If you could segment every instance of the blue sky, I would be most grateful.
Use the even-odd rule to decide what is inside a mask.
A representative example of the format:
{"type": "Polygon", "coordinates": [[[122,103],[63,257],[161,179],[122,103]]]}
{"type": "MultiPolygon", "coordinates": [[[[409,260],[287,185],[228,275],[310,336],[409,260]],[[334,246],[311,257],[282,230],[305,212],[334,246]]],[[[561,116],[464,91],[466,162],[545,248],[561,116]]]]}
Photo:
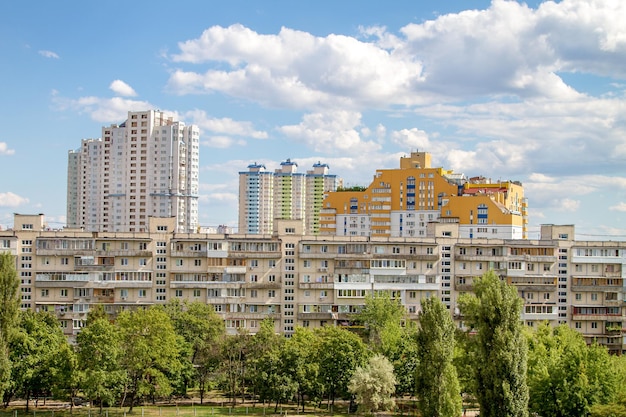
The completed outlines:
{"type": "Polygon", "coordinates": [[[376,168],[397,168],[399,157],[417,149],[432,152],[434,164],[473,176],[522,181],[529,201],[531,233],[542,223],[575,224],[579,239],[626,239],[626,24],[626,2],[619,0],[566,0],[558,2],[470,1],[323,1],[307,2],[281,1],[104,1],[22,1],[5,3],[0,19],[0,53],[5,57],[0,65],[0,226],[11,227],[14,213],[44,213],[51,225],[61,227],[65,222],[67,151],[79,147],[81,139],[100,137],[101,127],[123,122],[128,110],[161,109],[201,128],[200,223],[206,226],[237,225],[237,174],[253,162],[264,163],[268,169],[277,169],[281,161],[291,157],[303,172],[320,160],[349,185],[368,185],[376,168]]]}

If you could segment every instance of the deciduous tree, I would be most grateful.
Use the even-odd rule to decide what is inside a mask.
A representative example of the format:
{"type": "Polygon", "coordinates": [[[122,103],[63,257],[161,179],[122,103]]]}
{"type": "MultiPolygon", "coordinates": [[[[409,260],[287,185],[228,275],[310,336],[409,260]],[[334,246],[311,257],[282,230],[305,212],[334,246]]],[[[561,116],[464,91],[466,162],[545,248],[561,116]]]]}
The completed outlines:
{"type": "Polygon", "coordinates": [[[520,317],[523,301],[518,295],[516,289],[500,279],[493,271],[490,271],[475,281],[475,294],[466,294],[460,298],[461,311],[469,325],[475,329],[476,333],[472,338],[472,347],[470,351],[474,371],[475,391],[480,408],[480,417],[526,417],[528,413],[528,389],[526,376],[527,366],[527,342],[523,332],[523,327],[520,317]]]}
{"type": "Polygon", "coordinates": [[[417,337],[417,354],[419,358],[416,381],[416,390],[422,415],[436,417],[456,417],[460,414],[462,406],[459,383],[453,362],[455,339],[454,340],[455,327],[451,317],[444,304],[436,296],[422,301],[422,310],[419,321],[420,327],[417,337]]]}
{"type": "Polygon", "coordinates": [[[361,367],[357,367],[349,382],[348,391],[356,396],[356,401],[363,410],[368,413],[391,410],[395,406],[395,402],[392,397],[395,391],[396,380],[393,367],[387,358],[383,355],[377,354],[370,358],[366,366],[361,367]]]}
{"type": "Polygon", "coordinates": [[[145,310],[141,309],[132,312],[124,311],[116,318],[120,333],[121,346],[120,363],[127,376],[127,393],[130,401],[129,412],[131,412],[136,400],[143,396],[149,396],[153,399],[157,396],[168,396],[172,391],[172,384],[181,368],[178,338],[174,330],[171,320],[161,307],[152,307],[145,310]]]}

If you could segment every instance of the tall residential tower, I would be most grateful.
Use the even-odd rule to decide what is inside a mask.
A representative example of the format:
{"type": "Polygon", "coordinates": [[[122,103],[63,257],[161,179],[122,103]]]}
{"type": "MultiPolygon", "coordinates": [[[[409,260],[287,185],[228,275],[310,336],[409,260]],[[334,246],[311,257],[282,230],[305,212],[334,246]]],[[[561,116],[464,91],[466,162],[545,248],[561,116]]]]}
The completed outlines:
{"type": "Polygon", "coordinates": [[[319,234],[319,213],[325,193],[336,190],[339,179],[334,175],[330,175],[328,165],[319,162],[313,165],[313,169],[304,173],[297,173],[297,163],[288,159],[280,163],[280,168],[273,172],[267,171],[264,165],[255,163],[248,166],[248,171],[239,172],[239,232],[249,234],[273,234],[275,219],[284,219],[301,220],[304,232],[310,234],[319,234]]]}
{"type": "Polygon", "coordinates": [[[80,148],[69,152],[68,161],[67,222],[69,227],[79,227],[89,231],[146,231],[148,217],[176,217],[176,230],[180,232],[194,232],[198,226],[199,131],[197,126],[191,125],[187,126],[160,111],[128,112],[128,119],[122,124],[102,128],[102,137],[98,139],[83,139],[80,148]]]}

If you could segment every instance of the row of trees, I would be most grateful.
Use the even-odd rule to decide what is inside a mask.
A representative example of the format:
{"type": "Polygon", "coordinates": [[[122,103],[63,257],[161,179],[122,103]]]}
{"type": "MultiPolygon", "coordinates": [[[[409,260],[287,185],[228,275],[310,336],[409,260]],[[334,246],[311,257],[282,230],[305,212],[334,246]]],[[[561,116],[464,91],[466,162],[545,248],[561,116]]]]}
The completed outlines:
{"type": "Polygon", "coordinates": [[[332,405],[336,399],[346,399],[370,412],[394,407],[394,398],[414,398],[422,416],[460,416],[464,398],[477,400],[482,416],[527,416],[531,411],[543,416],[621,415],[626,409],[626,359],[609,355],[603,347],[586,345],[581,335],[565,326],[553,327],[545,325],[533,331],[526,330],[519,319],[522,302],[515,289],[490,272],[476,281],[474,294],[463,295],[459,304],[470,331],[457,330],[447,309],[437,298],[423,300],[419,326],[406,320],[404,306],[389,297],[369,297],[356,320],[364,326],[357,332],[331,325],[317,329],[297,328],[291,339],[275,334],[273,321],[264,321],[255,336],[244,332],[226,336],[223,322],[210,306],[204,304],[171,302],[165,305],[121,313],[113,324],[102,309],[93,308],[74,345],[68,344],[55,317],[45,312],[18,311],[18,283],[11,256],[0,255],[0,384],[5,404],[16,398],[29,399],[51,396],[68,399],[80,395],[98,405],[134,405],[141,402],[186,395],[190,387],[198,391],[202,402],[207,390],[219,389],[236,402],[251,398],[276,405],[293,400],[304,411],[305,402],[332,405]]]}

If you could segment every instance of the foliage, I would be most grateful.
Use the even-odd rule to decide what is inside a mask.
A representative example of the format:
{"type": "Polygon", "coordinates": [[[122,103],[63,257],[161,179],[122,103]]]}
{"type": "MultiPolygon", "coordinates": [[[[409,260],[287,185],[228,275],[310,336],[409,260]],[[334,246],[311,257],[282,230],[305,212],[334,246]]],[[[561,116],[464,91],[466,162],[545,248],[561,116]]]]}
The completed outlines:
{"type": "Polygon", "coordinates": [[[111,404],[118,396],[121,391],[124,378],[124,372],[120,367],[121,348],[119,334],[116,327],[103,317],[88,320],[87,326],[83,328],[77,337],[76,349],[80,373],[81,388],[84,393],[94,404],[98,404],[101,410],[105,402],[111,404]]]}
{"type": "Polygon", "coordinates": [[[297,327],[292,337],[286,340],[281,353],[281,360],[284,372],[291,376],[295,386],[298,402],[302,407],[304,413],[305,401],[307,397],[312,400],[317,398],[321,390],[321,386],[319,382],[319,377],[320,366],[317,360],[317,354],[320,342],[318,334],[306,328],[301,327],[297,327]]]}
{"type": "Polygon", "coordinates": [[[417,337],[419,363],[416,381],[416,390],[419,401],[419,407],[422,414],[435,417],[455,417],[460,414],[462,406],[459,383],[453,361],[455,339],[454,338],[455,327],[451,317],[444,304],[436,296],[422,301],[422,311],[420,315],[420,328],[417,337]]]}
{"type": "Polygon", "coordinates": [[[320,340],[320,348],[318,354],[320,369],[319,377],[330,402],[334,404],[334,400],[338,397],[345,397],[349,394],[348,389],[348,383],[353,373],[357,367],[363,365],[367,359],[366,350],[365,346],[361,339],[356,335],[342,328],[331,326],[326,326],[316,330],[320,340]]]}
{"type": "Polygon", "coordinates": [[[395,402],[392,397],[395,390],[396,380],[393,367],[387,358],[381,355],[372,356],[365,367],[357,367],[349,382],[348,388],[349,392],[355,395],[357,401],[362,409],[367,412],[374,412],[382,410],[386,411],[391,409],[395,406],[395,402]]]}
{"type": "Polygon", "coordinates": [[[195,380],[199,383],[202,403],[206,389],[207,375],[213,367],[207,355],[212,351],[212,347],[224,332],[224,322],[215,312],[212,306],[198,302],[187,302],[181,303],[177,298],[165,305],[165,311],[170,318],[177,334],[179,336],[182,370],[178,388],[179,394],[184,395],[189,384],[195,380]]]}
{"type": "Polygon", "coordinates": [[[365,304],[363,308],[356,316],[357,320],[363,323],[367,331],[370,346],[374,352],[381,353],[388,357],[393,357],[398,348],[403,335],[403,322],[406,317],[405,307],[401,304],[400,300],[393,299],[389,294],[374,295],[374,296],[368,294],[365,299],[365,304]]]}
{"type": "Polygon", "coordinates": [[[179,346],[178,339],[169,316],[159,307],[153,307],[143,310],[137,310],[132,312],[124,311],[118,316],[117,323],[120,332],[121,348],[120,364],[127,374],[127,390],[130,400],[129,412],[132,411],[136,398],[143,396],[149,396],[153,398],[157,396],[168,396],[172,391],[172,383],[181,369],[181,364],[179,358],[179,346]]]}
{"type": "Polygon", "coordinates": [[[587,346],[583,338],[579,333],[565,325],[554,328],[545,323],[533,333],[529,340],[529,366],[530,410],[545,416],[586,416],[594,404],[610,402],[613,398],[617,380],[615,371],[611,366],[611,360],[606,350],[596,345],[587,346]]]}
{"type": "Polygon", "coordinates": [[[66,340],[58,324],[57,319],[47,312],[35,312],[28,310],[19,313],[18,329],[13,333],[9,343],[10,358],[12,363],[11,384],[5,394],[5,403],[7,403],[13,395],[19,395],[26,400],[26,407],[28,410],[28,401],[33,395],[50,394],[58,381],[59,368],[65,366],[64,361],[65,356],[60,353],[68,349],[66,340]]]}
{"type": "Polygon", "coordinates": [[[19,286],[20,284],[15,267],[15,257],[8,252],[2,252],[0,255],[0,396],[2,396],[5,389],[9,386],[11,375],[11,366],[9,356],[8,346],[9,340],[18,320],[19,302],[19,286]]]}
{"type": "Polygon", "coordinates": [[[480,416],[485,417],[524,417],[528,415],[528,389],[526,377],[527,365],[527,342],[523,334],[520,317],[523,301],[518,295],[516,288],[499,279],[492,270],[475,280],[475,294],[464,294],[460,299],[460,307],[469,325],[475,329],[476,335],[472,337],[470,353],[474,372],[476,397],[480,406],[480,416]]]}

